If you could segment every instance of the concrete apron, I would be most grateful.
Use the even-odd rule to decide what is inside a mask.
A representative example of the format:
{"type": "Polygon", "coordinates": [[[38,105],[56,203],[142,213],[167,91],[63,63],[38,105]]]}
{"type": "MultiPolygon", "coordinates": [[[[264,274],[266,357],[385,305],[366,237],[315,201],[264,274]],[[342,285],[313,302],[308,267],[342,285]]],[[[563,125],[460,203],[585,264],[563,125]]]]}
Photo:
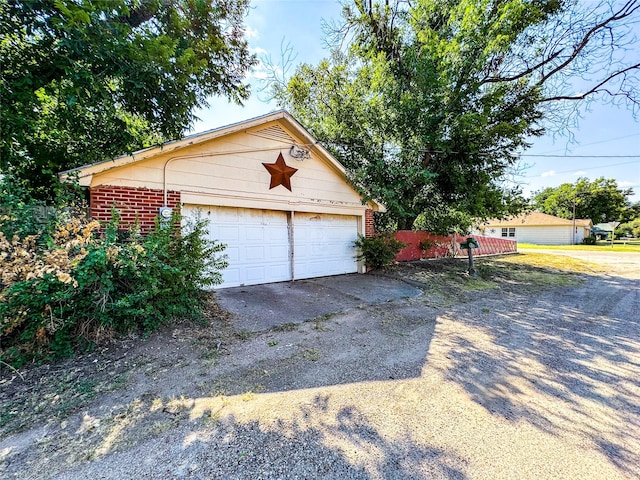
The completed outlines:
{"type": "Polygon", "coordinates": [[[422,291],[397,279],[371,274],[349,274],[294,281],[223,289],[216,292],[216,299],[221,307],[233,314],[232,323],[237,330],[260,331],[288,323],[299,323],[326,315],[339,312],[362,305],[378,304],[421,295],[422,291]]]}

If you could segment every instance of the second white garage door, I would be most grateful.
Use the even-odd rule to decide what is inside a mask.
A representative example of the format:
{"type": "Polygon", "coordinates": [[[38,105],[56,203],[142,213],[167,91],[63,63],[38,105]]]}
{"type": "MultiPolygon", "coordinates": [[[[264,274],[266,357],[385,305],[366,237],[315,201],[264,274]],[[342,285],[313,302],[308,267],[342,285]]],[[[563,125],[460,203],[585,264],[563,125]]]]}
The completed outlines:
{"type": "Polygon", "coordinates": [[[209,220],[209,238],[228,245],[225,251],[228,257],[229,267],[223,271],[223,283],[219,288],[267,283],[291,280],[293,275],[298,279],[357,272],[356,250],[352,243],[357,239],[358,217],[326,214],[295,213],[292,220],[288,212],[252,209],[206,206],[185,206],[183,210],[185,216],[194,216],[199,209],[202,217],[209,220]],[[293,272],[291,266],[292,250],[294,259],[293,272]],[[291,243],[291,231],[294,238],[291,243]]]}
{"type": "Polygon", "coordinates": [[[295,213],[294,220],[294,274],[296,279],[300,279],[357,272],[356,250],[353,244],[357,237],[358,226],[356,216],[303,213],[295,213]]]}

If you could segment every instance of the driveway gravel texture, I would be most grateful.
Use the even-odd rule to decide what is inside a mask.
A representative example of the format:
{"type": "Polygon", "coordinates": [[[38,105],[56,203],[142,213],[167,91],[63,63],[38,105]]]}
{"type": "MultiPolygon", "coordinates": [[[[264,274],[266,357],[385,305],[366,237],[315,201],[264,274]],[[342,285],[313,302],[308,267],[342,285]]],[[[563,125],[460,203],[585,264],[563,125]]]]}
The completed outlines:
{"type": "Polygon", "coordinates": [[[398,266],[387,275],[407,280],[411,286],[421,285],[421,294],[380,303],[354,302],[338,310],[296,322],[282,321],[265,329],[238,329],[248,321],[238,313],[228,315],[212,303],[206,325],[187,323],[173,325],[144,338],[121,339],[93,353],[52,365],[15,370],[3,369],[0,387],[0,477],[22,479],[134,479],[144,478],[259,479],[635,479],[640,477],[640,257],[619,253],[624,268],[616,272],[616,261],[577,275],[542,270],[519,274],[495,260],[478,259],[479,280],[463,275],[464,263],[448,260],[398,266]]]}

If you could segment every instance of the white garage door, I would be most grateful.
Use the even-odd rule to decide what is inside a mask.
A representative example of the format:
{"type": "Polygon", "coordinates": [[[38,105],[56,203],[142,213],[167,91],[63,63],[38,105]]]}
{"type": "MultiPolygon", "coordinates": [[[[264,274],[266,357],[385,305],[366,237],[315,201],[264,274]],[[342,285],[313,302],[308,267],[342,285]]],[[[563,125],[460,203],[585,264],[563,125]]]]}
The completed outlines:
{"type": "Polygon", "coordinates": [[[301,213],[296,212],[294,218],[294,276],[298,279],[357,272],[357,252],[353,244],[357,238],[358,226],[357,217],[353,216],[301,213]]]}
{"type": "MultiPolygon", "coordinates": [[[[209,219],[209,238],[227,245],[225,252],[228,257],[229,266],[223,271],[223,283],[219,288],[267,283],[291,280],[291,247],[287,213],[278,211],[209,206],[185,206],[183,210],[185,216],[193,217],[199,211],[202,218],[209,219]]],[[[354,216],[302,213],[295,212],[293,220],[294,244],[294,276],[298,279],[357,272],[356,250],[352,243],[357,239],[358,219],[354,216]]]]}
{"type": "Polygon", "coordinates": [[[204,207],[184,207],[185,216],[192,216],[199,208],[202,218],[209,219],[209,238],[228,245],[225,251],[229,265],[223,272],[223,284],[218,287],[227,287],[258,284],[291,280],[289,237],[286,212],[265,210],[206,206],[204,207]]]}

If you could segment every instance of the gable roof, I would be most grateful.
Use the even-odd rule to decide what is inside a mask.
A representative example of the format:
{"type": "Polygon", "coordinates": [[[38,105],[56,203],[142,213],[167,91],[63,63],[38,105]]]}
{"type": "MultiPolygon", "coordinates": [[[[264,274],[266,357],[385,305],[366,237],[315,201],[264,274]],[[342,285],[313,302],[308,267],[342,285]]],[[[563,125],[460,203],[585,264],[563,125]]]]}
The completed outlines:
{"type": "MultiPolygon", "coordinates": [[[[495,219],[489,220],[482,225],[489,227],[506,227],[539,226],[573,226],[574,221],[535,211],[526,213],[516,216],[501,220],[495,219]]],[[[576,219],[574,224],[578,226],[589,227],[592,223],[590,219],[576,219]]]]}
{"type": "Polygon", "coordinates": [[[606,223],[601,223],[594,225],[594,228],[598,230],[609,232],[613,232],[614,231],[616,226],[614,222],[604,222],[606,223]]]}
{"type": "Polygon", "coordinates": [[[92,176],[108,170],[138,162],[162,154],[178,150],[185,147],[197,145],[211,140],[231,134],[252,129],[252,134],[280,140],[286,143],[296,144],[297,142],[287,133],[282,129],[272,126],[261,130],[257,127],[278,120],[289,130],[304,140],[305,147],[320,154],[332,167],[342,173],[346,175],[346,168],[317,142],[305,128],[287,112],[283,110],[274,112],[243,121],[187,136],[183,138],[140,150],[127,155],[123,155],[112,159],[85,165],[58,173],[59,177],[63,182],[72,174],[77,174],[81,185],[85,186],[90,185],[92,176]]]}

